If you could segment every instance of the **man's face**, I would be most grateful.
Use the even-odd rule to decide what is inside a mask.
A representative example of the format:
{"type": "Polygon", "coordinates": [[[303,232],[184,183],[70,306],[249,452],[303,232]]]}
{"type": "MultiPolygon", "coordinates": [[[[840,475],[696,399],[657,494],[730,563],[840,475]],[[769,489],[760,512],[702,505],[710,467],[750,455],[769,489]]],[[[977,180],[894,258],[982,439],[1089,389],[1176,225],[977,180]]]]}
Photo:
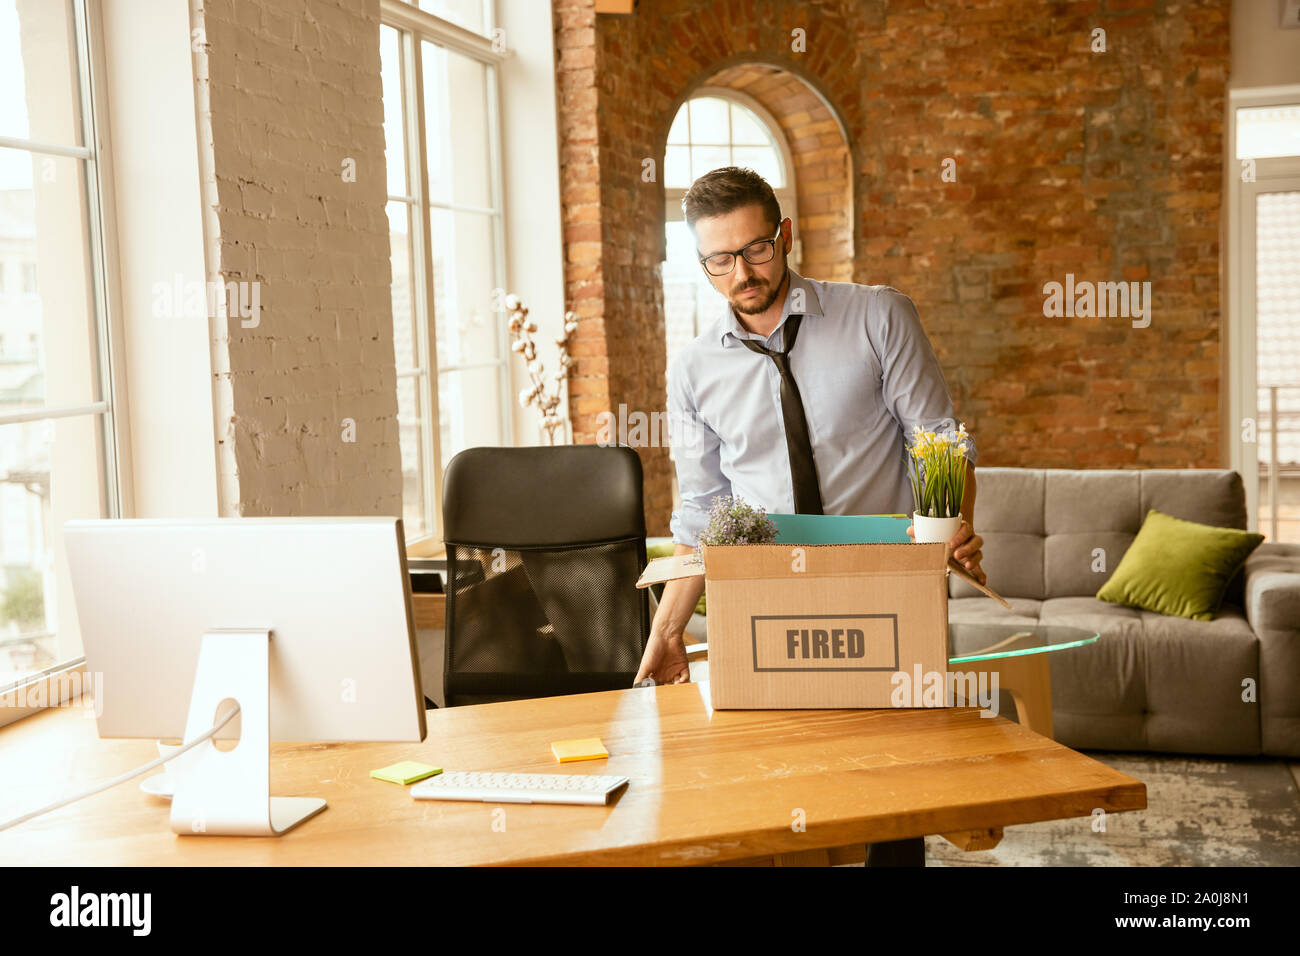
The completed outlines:
{"type": "MultiPolygon", "coordinates": [[[[760,314],[767,310],[775,300],[785,275],[787,254],[791,247],[791,223],[787,218],[781,222],[781,232],[776,242],[774,258],[756,266],[737,254],[732,272],[721,276],[706,273],[714,288],[726,297],[734,310],[741,314],[760,314]]],[[[737,209],[723,215],[699,219],[694,225],[698,255],[702,257],[721,252],[735,252],[754,242],[773,238],[777,225],[765,218],[761,205],[754,204],[737,209]]]]}

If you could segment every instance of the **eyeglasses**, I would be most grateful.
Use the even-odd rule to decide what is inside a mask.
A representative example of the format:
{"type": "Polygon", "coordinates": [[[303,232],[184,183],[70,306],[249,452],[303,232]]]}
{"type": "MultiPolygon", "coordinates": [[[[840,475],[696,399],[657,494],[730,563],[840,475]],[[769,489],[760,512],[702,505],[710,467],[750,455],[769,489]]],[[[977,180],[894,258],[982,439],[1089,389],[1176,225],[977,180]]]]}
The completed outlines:
{"type": "Polygon", "coordinates": [[[779,223],[776,234],[770,239],[756,241],[735,252],[719,252],[700,259],[701,264],[711,276],[724,276],[733,271],[737,255],[743,256],[746,262],[753,264],[761,264],[771,261],[775,255],[775,244],[781,233],[781,227],[779,223]]]}

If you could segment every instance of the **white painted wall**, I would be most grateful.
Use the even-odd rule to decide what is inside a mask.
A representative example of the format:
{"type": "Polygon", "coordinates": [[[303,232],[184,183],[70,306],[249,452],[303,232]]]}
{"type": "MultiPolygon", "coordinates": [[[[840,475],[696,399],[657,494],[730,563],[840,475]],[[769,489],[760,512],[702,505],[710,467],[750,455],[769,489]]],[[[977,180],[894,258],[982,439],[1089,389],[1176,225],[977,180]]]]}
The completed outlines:
{"type": "MultiPolygon", "coordinates": [[[[537,0],[498,0],[500,25],[505,31],[505,43],[514,53],[501,70],[503,155],[509,289],[521,297],[540,327],[534,337],[548,375],[557,369],[555,339],[561,332],[565,308],[555,58],[551,3],[537,0]]],[[[512,356],[511,371],[515,445],[536,445],[540,442],[536,409],[519,407],[516,394],[528,384],[522,361],[512,356]]],[[[567,419],[567,386],[562,388],[561,417],[567,419]]]]}
{"type": "Polygon", "coordinates": [[[117,264],[113,305],[120,349],[116,358],[124,383],[121,445],[124,444],[127,517],[210,516],[218,515],[209,327],[206,318],[154,314],[155,284],[205,281],[188,6],[175,0],[101,0],[103,50],[108,104],[106,120],[115,231],[107,237],[117,264]]]}
{"type": "Polygon", "coordinates": [[[1280,0],[1233,0],[1230,21],[1231,35],[1230,88],[1237,88],[1300,84],[1300,28],[1283,29],[1280,25],[1280,0]]]}

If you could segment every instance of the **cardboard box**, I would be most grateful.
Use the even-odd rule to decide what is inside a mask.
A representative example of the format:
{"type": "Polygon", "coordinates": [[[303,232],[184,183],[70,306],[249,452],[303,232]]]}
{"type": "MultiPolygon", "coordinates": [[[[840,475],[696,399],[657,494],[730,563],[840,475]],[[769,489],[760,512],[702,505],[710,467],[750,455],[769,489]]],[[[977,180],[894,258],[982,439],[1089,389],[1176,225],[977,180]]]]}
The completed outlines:
{"type": "Polygon", "coordinates": [[[930,672],[946,676],[948,659],[947,574],[950,569],[1004,604],[948,557],[947,544],[900,544],[793,545],[789,544],[703,546],[703,565],[693,554],[652,560],[636,585],[640,587],[702,573],[706,579],[710,695],[714,709],[889,708],[897,706],[945,706],[922,697],[920,684],[930,672]],[[894,674],[906,673],[909,701],[898,705],[894,674]]]}

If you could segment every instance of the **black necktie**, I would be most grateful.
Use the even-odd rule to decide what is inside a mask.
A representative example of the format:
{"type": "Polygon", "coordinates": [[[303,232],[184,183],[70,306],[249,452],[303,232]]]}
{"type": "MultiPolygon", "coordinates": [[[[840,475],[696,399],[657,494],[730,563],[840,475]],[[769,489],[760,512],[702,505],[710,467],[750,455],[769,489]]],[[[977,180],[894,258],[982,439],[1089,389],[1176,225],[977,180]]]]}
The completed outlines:
{"type": "Polygon", "coordinates": [[[797,385],[790,369],[789,354],[795,343],[802,316],[796,314],[788,316],[784,326],[783,339],[784,349],[779,352],[768,349],[749,339],[738,339],[751,351],[770,356],[776,364],[781,378],[780,396],[790,463],[796,514],[823,514],[823,508],[804,408],[797,385]]]}

